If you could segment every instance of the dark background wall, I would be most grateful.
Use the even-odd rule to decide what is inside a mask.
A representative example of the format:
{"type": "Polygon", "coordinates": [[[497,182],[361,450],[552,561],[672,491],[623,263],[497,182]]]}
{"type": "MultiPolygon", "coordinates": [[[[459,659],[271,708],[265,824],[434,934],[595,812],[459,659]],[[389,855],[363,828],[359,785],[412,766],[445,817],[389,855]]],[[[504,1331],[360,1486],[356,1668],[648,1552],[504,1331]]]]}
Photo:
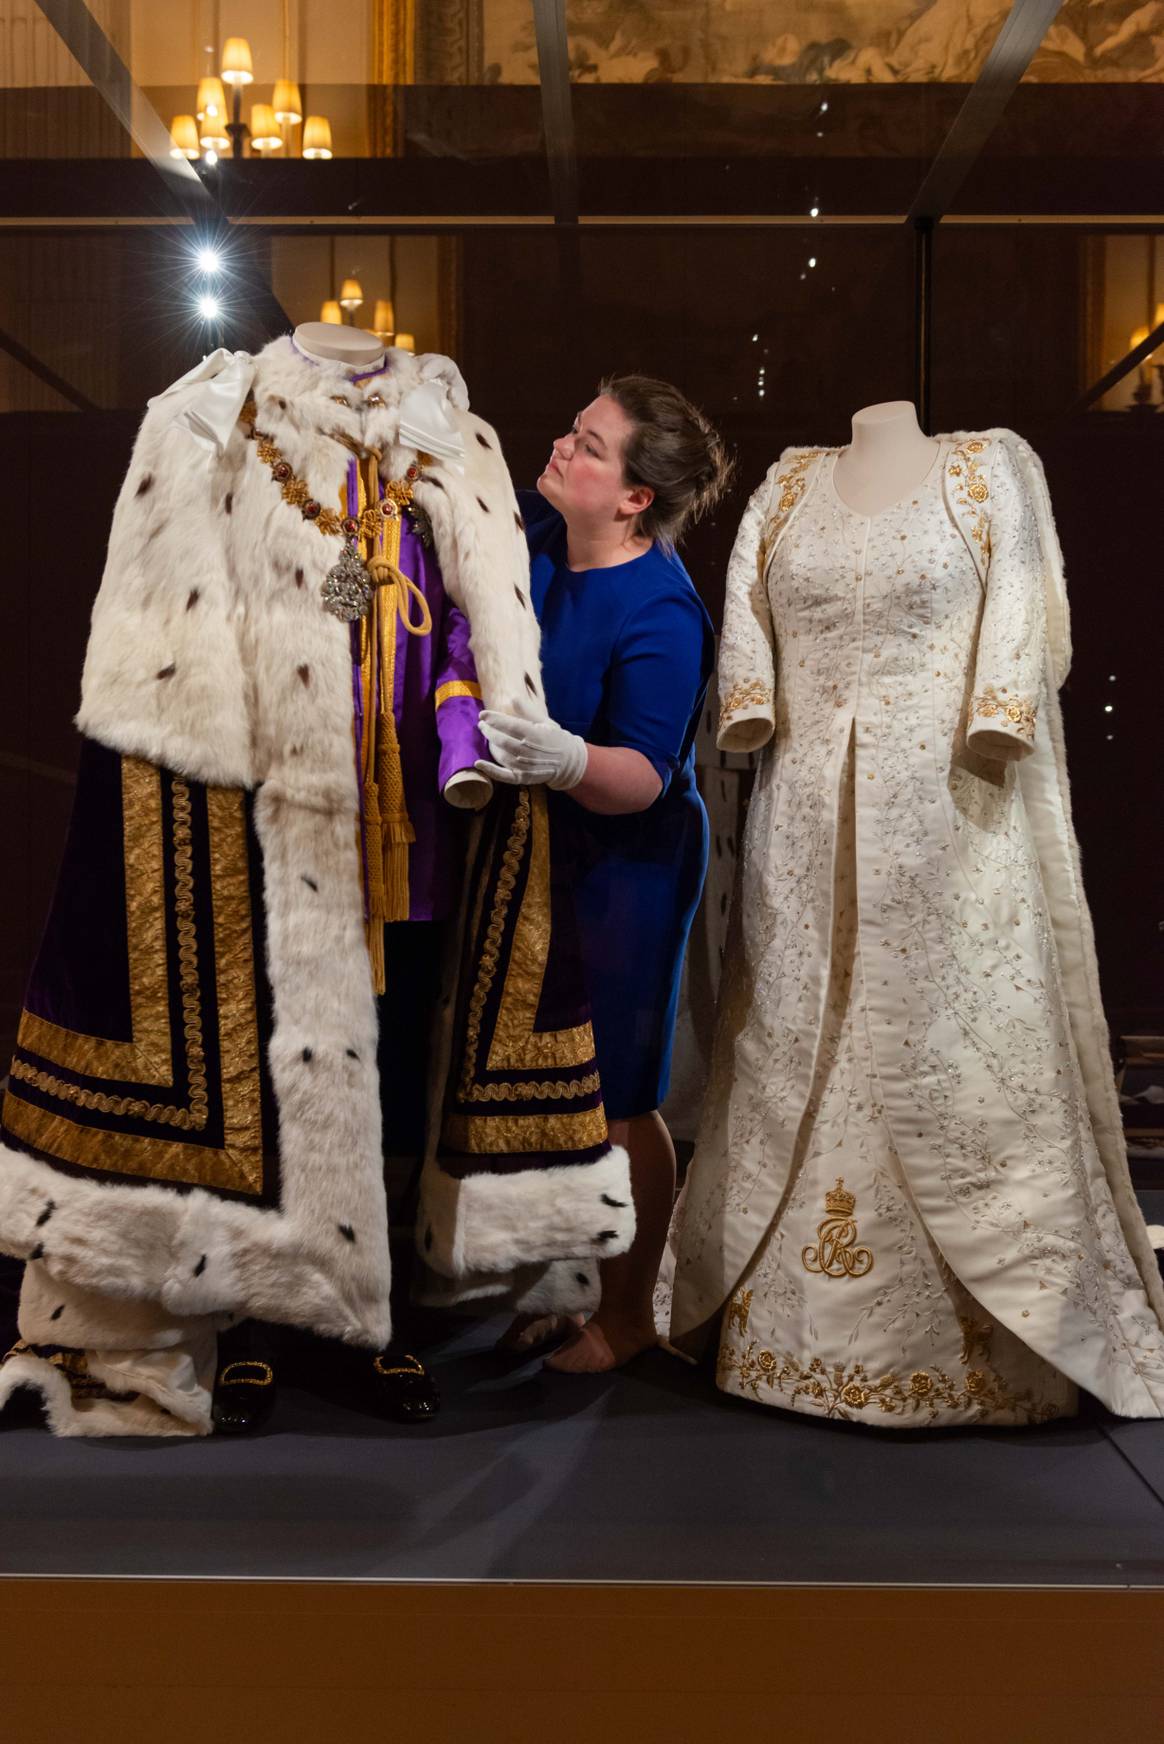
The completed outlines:
{"type": "MultiPolygon", "coordinates": [[[[705,226],[586,229],[566,239],[549,229],[466,231],[461,242],[461,361],[477,408],[499,427],[517,483],[533,481],[549,446],[606,372],[639,369],[674,379],[720,425],[740,460],[734,493],[684,549],[689,568],[718,621],[727,555],[746,496],[788,442],[844,442],[853,409],[916,392],[915,241],[902,225],[805,229],[705,226]]],[[[1164,419],[1078,411],[1087,234],[1078,228],[975,225],[938,230],[934,250],[931,393],[933,430],[1009,425],[1033,440],[1046,465],[1068,567],[1077,659],[1064,697],[1074,798],[1109,1016],[1117,1030],[1158,1029],[1164,1016],[1164,934],[1160,931],[1159,708],[1162,668],[1158,482],[1164,475],[1164,419]]],[[[72,724],[91,603],[99,581],[110,516],[132,443],[138,412],[59,411],[0,415],[0,467],[7,494],[0,619],[0,1058],[10,1046],[67,819],[77,742],[72,724]]],[[[143,309],[147,348],[129,348],[132,389],[120,402],[135,406],[199,356],[199,342],[163,347],[143,309]]],[[[129,242],[136,270],[149,265],[149,243],[139,235],[129,242]]]]}

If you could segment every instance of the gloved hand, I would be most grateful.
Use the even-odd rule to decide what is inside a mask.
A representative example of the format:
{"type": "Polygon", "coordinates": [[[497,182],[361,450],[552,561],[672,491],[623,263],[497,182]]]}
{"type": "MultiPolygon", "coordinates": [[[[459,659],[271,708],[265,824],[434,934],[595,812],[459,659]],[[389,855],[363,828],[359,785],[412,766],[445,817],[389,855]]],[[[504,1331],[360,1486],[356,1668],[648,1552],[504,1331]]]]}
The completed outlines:
{"type": "Polygon", "coordinates": [[[484,709],[479,718],[479,728],[489,744],[495,761],[478,760],[475,766],[480,773],[497,782],[517,786],[546,784],[558,791],[575,788],[587,773],[588,751],[584,741],[551,721],[533,722],[515,716],[484,709]]]}
{"type": "Polygon", "coordinates": [[[458,365],[450,358],[442,354],[424,353],[415,358],[418,381],[423,382],[434,380],[441,382],[447,389],[450,401],[455,408],[461,411],[468,411],[470,402],[467,387],[458,365]]]}

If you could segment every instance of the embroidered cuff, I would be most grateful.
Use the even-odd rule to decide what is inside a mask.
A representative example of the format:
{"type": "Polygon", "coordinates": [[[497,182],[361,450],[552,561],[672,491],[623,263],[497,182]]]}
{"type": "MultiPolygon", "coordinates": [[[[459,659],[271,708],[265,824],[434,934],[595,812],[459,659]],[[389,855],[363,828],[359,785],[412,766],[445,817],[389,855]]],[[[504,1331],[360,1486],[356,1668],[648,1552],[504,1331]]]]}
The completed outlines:
{"type": "Polygon", "coordinates": [[[482,701],[482,688],[477,682],[457,680],[440,684],[435,693],[435,708],[439,709],[452,699],[460,697],[466,697],[482,701]]]}
{"type": "Polygon", "coordinates": [[[988,686],[971,699],[967,741],[970,749],[994,758],[1019,759],[1033,751],[1037,711],[1034,702],[1011,693],[1004,687],[1000,690],[988,686]]]}
{"type": "Polygon", "coordinates": [[[721,699],[717,746],[721,751],[748,752],[758,750],[770,739],[774,729],[774,693],[772,687],[756,680],[734,685],[721,699]]]}

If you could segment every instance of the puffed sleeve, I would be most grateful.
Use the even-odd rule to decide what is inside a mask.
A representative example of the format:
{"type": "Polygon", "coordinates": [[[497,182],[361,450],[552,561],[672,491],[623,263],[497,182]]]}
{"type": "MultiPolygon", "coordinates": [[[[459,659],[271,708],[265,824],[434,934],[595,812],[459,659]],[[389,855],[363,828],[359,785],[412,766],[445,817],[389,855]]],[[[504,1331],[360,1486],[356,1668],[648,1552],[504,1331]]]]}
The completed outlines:
{"type": "Polygon", "coordinates": [[[711,665],[711,626],[694,588],[687,586],[647,600],[623,624],[606,677],[604,737],[610,745],[636,749],[652,763],[665,789],[678,766],[693,713],[701,703],[711,665]]]}
{"type": "Polygon", "coordinates": [[[773,628],[766,587],[767,552],[764,538],[779,461],[752,495],[739,526],[727,573],[725,611],[718,666],[720,710],[717,744],[720,750],[738,752],[756,751],[772,737],[775,721],[775,687],[776,665],[773,628]]]}
{"type": "Polygon", "coordinates": [[[967,726],[967,744],[974,752],[998,760],[1017,760],[1029,755],[1034,748],[1037,715],[1042,693],[1046,642],[1045,563],[1035,511],[1015,461],[1001,441],[993,454],[989,484],[990,551],[986,576],[986,591],[967,726]]]}

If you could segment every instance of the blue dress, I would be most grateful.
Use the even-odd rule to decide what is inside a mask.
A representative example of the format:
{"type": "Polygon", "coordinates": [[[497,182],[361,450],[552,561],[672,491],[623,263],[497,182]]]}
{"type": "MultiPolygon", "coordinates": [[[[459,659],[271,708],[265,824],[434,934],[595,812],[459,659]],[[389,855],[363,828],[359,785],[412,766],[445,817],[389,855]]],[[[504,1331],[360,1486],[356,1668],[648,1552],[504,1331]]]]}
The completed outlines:
{"type": "Polygon", "coordinates": [[[656,546],[621,566],[574,572],[566,564],[566,527],[560,515],[536,492],[519,495],[530,547],[532,599],[541,626],[543,679],[549,712],[559,724],[594,744],[634,748],[648,758],[663,782],[663,792],[646,812],[606,818],[587,811],[565,794],[550,794],[557,830],[566,834],[576,869],[575,895],[593,1014],[596,1049],[608,1119],[629,1119],[657,1108],[667,1093],[681,969],[690,927],[702,892],[708,857],[708,819],[695,782],[693,744],[715,655],[712,623],[681,560],[656,546]]]}

